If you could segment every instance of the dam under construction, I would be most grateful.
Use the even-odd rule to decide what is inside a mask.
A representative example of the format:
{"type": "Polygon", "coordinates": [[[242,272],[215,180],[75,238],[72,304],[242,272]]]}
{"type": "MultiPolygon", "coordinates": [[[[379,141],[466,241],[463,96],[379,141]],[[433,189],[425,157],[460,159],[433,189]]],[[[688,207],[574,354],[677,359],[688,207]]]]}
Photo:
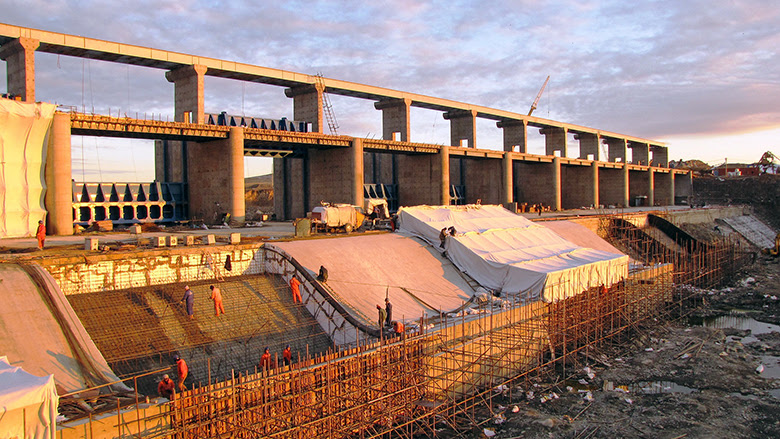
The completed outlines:
{"type": "MultiPolygon", "coordinates": [[[[524,395],[540,377],[563,377],[604,360],[602,350],[635,340],[664,321],[682,318],[702,300],[702,289],[722,284],[755,258],[744,222],[760,224],[740,208],[684,209],[648,212],[602,212],[596,215],[547,218],[533,223],[532,230],[543,226],[561,237],[630,262],[598,268],[600,277],[619,280],[580,289],[575,271],[533,294],[534,287],[512,293],[486,288],[454,264],[459,257],[453,240],[443,253],[438,244],[409,232],[410,220],[395,233],[374,232],[295,239],[291,237],[245,237],[240,244],[206,237],[189,246],[150,248],[160,234],[96,238],[106,243],[102,251],[84,251],[68,245],[45,250],[46,256],[17,254],[2,264],[4,286],[15,294],[2,316],[5,329],[3,342],[9,361],[34,374],[53,374],[59,394],[58,438],[157,437],[431,437],[444,428],[459,432],[488,421],[474,418],[474,410],[485,407],[498,411],[496,399],[524,395]],[[184,358],[190,366],[185,390],[171,401],[157,396],[157,383],[165,372],[176,378],[174,356],[184,358]],[[697,242],[674,223],[717,223],[727,233],[715,242],[697,242]],[[393,304],[393,319],[404,322],[405,331],[400,335],[376,325],[376,306],[387,297],[393,304]],[[218,285],[225,299],[226,313],[215,317],[208,286],[218,285]],[[194,318],[190,319],[180,301],[186,284],[195,292],[194,318]],[[302,303],[294,302],[288,282],[294,276],[301,280],[302,303]],[[291,365],[285,364],[280,353],[288,344],[293,352],[291,365]],[[327,282],[316,279],[319,266],[329,267],[327,282]],[[267,346],[275,359],[262,364],[260,355],[267,346]],[[562,284],[577,284],[575,293],[569,294],[562,284]],[[229,255],[231,271],[223,268],[229,255]]],[[[465,206],[464,211],[489,212],[496,206],[465,206]]],[[[469,228],[466,221],[455,221],[456,227],[469,228]]]]}

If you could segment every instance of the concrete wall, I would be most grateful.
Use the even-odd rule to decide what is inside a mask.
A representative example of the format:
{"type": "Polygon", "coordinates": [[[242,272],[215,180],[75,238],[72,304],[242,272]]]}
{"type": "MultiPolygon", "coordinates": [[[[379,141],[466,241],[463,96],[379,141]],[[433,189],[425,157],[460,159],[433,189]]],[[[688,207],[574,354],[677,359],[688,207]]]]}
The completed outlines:
{"type": "Polygon", "coordinates": [[[527,203],[530,205],[538,203],[542,203],[548,206],[554,206],[556,197],[555,186],[553,180],[553,163],[519,162],[515,161],[514,167],[515,202],[519,203],[527,203]]]}
{"type": "Polygon", "coordinates": [[[441,197],[441,159],[439,155],[432,154],[420,155],[406,155],[401,154],[397,155],[399,195],[399,206],[409,206],[422,204],[439,205],[441,197]]]}
{"type": "Polygon", "coordinates": [[[641,196],[648,196],[648,189],[650,182],[650,173],[646,171],[639,171],[629,170],[629,202],[631,206],[636,206],[636,197],[641,196]]]}
{"type": "Polygon", "coordinates": [[[54,278],[65,295],[110,291],[129,288],[213,279],[215,273],[207,268],[207,255],[211,254],[215,265],[222,267],[227,256],[231,255],[232,273],[222,271],[223,275],[259,274],[264,272],[263,252],[258,250],[261,244],[254,245],[185,247],[177,249],[150,250],[134,253],[95,255],[67,258],[47,258],[39,262],[54,278]]]}
{"type": "MultiPolygon", "coordinates": [[[[465,159],[463,162],[465,174],[466,198],[467,204],[472,204],[480,200],[482,204],[502,204],[502,186],[503,182],[502,175],[502,171],[503,162],[500,160],[478,159],[465,159]]],[[[451,168],[451,181],[453,181],[452,166],[451,168]]]]}
{"type": "Polygon", "coordinates": [[[594,192],[593,169],[590,167],[561,165],[562,185],[562,204],[564,209],[569,209],[592,206],[595,202],[594,197],[594,192]]]}
{"type": "Polygon", "coordinates": [[[273,158],[274,213],[279,221],[305,217],[308,209],[307,203],[308,198],[304,182],[304,159],[293,157],[273,158]]]}
{"type": "Polygon", "coordinates": [[[364,152],[364,180],[366,184],[395,184],[394,173],[394,168],[393,164],[395,155],[388,153],[364,152]]]}
{"type": "Polygon", "coordinates": [[[599,194],[600,204],[607,206],[612,205],[616,206],[623,205],[625,196],[625,189],[623,185],[623,169],[619,168],[599,168],[599,194]]]}
{"type": "Polygon", "coordinates": [[[654,195],[655,205],[674,205],[674,197],[673,174],[670,173],[654,172],[654,195]]]}

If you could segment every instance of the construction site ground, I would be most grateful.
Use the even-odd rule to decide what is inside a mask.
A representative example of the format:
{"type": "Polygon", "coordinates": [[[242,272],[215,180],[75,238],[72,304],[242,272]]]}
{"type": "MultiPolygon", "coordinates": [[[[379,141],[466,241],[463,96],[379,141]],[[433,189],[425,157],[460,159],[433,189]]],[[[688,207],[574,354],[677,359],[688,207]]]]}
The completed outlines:
{"type": "MultiPolygon", "coordinates": [[[[608,347],[600,351],[591,351],[575,369],[550,376],[533,378],[530,382],[507,389],[489,406],[474,414],[469,437],[522,438],[601,438],[624,437],[653,438],[713,438],[780,437],[780,293],[780,259],[758,256],[754,264],[726,288],[703,291],[703,303],[689,317],[643,330],[631,345],[608,347]]],[[[443,424],[439,432],[445,437],[454,431],[443,424]]]]}

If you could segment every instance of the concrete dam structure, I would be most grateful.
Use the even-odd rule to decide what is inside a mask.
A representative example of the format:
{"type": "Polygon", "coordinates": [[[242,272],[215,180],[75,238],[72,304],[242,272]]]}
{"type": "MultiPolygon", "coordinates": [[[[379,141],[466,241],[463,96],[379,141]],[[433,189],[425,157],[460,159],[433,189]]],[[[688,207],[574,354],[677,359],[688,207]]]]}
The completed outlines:
{"type": "Polygon", "coordinates": [[[104,220],[131,222],[162,222],[185,218],[211,219],[215,204],[220,206],[240,224],[246,216],[243,199],[244,156],[272,157],[274,170],[274,209],[277,220],[301,218],[321,201],[362,205],[363,198],[379,192],[393,206],[467,204],[473,203],[502,204],[508,207],[541,204],[553,210],[594,206],[673,205],[690,197],[691,173],[668,168],[668,147],[662,142],[465,103],[318,76],[9,25],[0,23],[0,58],[6,61],[9,95],[24,102],[35,102],[35,53],[42,52],[162,70],[175,91],[174,122],[59,111],[52,119],[48,146],[46,208],[47,231],[53,234],[71,234],[73,224],[104,220]],[[155,139],[156,182],[176,189],[151,201],[145,196],[90,190],[73,191],[70,152],[72,135],[155,139]],[[282,118],[278,124],[232,117],[207,117],[205,110],[204,76],[212,76],[281,87],[292,102],[293,116],[288,123],[282,118]],[[324,133],[327,93],[374,101],[374,107],[382,113],[382,140],[324,133]],[[414,143],[410,120],[411,107],[439,112],[450,124],[450,145],[414,143]],[[476,119],[491,119],[504,134],[500,150],[477,148],[476,119]],[[544,137],[545,155],[528,154],[526,150],[531,127],[544,137]],[[568,157],[568,143],[579,142],[579,157],[568,157]],[[630,164],[626,159],[629,148],[632,152],[630,164]],[[223,160],[211,160],[217,153],[223,160]],[[601,153],[604,144],[609,153],[601,153]]]}

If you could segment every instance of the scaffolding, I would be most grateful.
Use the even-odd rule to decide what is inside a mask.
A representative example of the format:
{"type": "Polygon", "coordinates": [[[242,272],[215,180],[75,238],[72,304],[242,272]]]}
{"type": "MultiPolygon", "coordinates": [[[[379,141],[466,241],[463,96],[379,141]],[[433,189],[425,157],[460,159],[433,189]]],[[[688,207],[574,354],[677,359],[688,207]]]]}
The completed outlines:
{"type": "Polygon", "coordinates": [[[530,300],[522,295],[484,302],[472,313],[445,314],[433,328],[422,318],[417,331],[394,339],[384,339],[343,350],[335,348],[324,354],[294,361],[292,365],[259,370],[254,373],[232,372],[228,379],[199,386],[178,396],[166,406],[169,428],[142,436],[185,439],[212,437],[283,437],[312,439],[323,437],[434,437],[443,426],[459,433],[492,420],[481,415],[485,407],[495,414],[500,399],[528,389],[532,380],[548,374],[565,377],[599,360],[603,349],[646,336],[649,329],[662,322],[683,317],[700,302],[703,288],[715,288],[752,261],[752,256],[728,240],[691,245],[686,248],[666,247],[652,233],[611,217],[599,229],[615,243],[641,256],[642,267],[617,284],[589,289],[569,299],[551,303],[530,300]]]}

